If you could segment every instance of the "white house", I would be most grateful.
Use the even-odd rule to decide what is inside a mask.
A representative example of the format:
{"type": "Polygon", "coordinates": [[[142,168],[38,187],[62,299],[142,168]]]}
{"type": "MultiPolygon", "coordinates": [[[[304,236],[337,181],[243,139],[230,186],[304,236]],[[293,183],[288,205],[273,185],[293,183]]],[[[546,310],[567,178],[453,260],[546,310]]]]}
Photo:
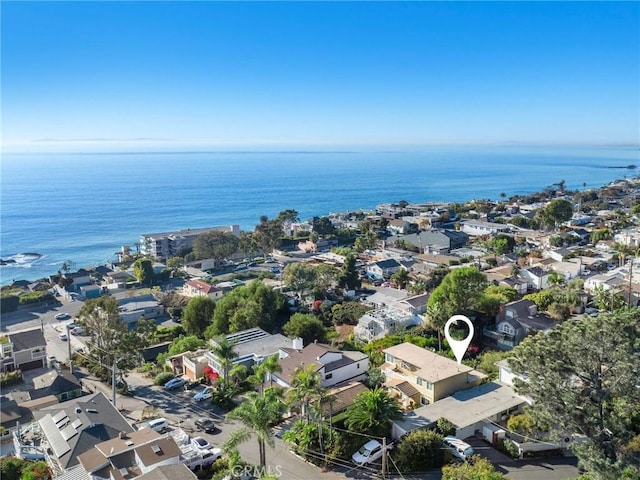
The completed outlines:
{"type": "Polygon", "coordinates": [[[164,314],[164,306],[157,301],[151,294],[127,298],[118,299],[118,308],[122,321],[127,324],[137,322],[140,318],[151,319],[156,318],[164,314]]]}
{"type": "Polygon", "coordinates": [[[463,232],[471,236],[496,235],[499,233],[506,233],[510,231],[511,227],[505,224],[489,222],[478,220],[465,220],[462,226],[462,232],[463,232]]]}
{"type": "Polygon", "coordinates": [[[393,258],[388,258],[390,259],[383,260],[367,265],[366,270],[369,275],[375,278],[387,278],[392,275],[399,270],[402,266],[397,260],[393,258]]]}
{"type": "Polygon", "coordinates": [[[328,387],[349,382],[365,380],[369,364],[369,360],[367,355],[361,352],[353,351],[341,351],[324,344],[312,343],[302,348],[302,339],[295,339],[293,348],[281,348],[279,361],[282,371],[273,374],[273,381],[284,387],[290,387],[292,379],[297,369],[310,365],[320,374],[322,387],[328,387]]]}
{"type": "Polygon", "coordinates": [[[548,281],[549,273],[550,272],[540,266],[533,266],[526,268],[519,270],[519,276],[526,280],[527,280],[528,287],[537,290],[541,290],[549,287],[549,283],[548,281]]]}
{"type": "Polygon", "coordinates": [[[429,294],[423,294],[409,297],[406,291],[384,288],[365,299],[365,303],[377,307],[372,311],[368,312],[361,317],[354,329],[355,336],[361,340],[369,342],[394,333],[400,329],[421,324],[425,321],[423,315],[425,314],[429,294]]]}

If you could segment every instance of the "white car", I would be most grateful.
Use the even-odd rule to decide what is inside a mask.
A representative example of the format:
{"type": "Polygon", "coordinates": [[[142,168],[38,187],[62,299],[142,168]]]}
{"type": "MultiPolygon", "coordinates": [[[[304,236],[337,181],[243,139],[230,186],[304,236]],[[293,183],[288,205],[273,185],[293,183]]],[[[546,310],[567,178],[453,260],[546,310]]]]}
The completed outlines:
{"type": "Polygon", "coordinates": [[[446,436],[444,439],[444,443],[451,452],[453,456],[463,461],[467,459],[470,456],[474,454],[473,448],[467,443],[455,437],[451,436],[446,436]]]}
{"type": "Polygon", "coordinates": [[[199,450],[208,450],[212,447],[208,441],[202,437],[199,436],[192,439],[191,444],[194,447],[199,450]]]}
{"type": "Polygon", "coordinates": [[[58,335],[60,340],[63,341],[67,341],[68,339],[67,333],[65,332],[63,332],[58,335]]]}
{"type": "Polygon", "coordinates": [[[71,317],[70,316],[68,313],[66,313],[62,312],[55,315],[54,318],[57,320],[64,320],[71,317]]]}
{"type": "MultiPolygon", "coordinates": [[[[383,446],[379,441],[375,440],[371,440],[361,447],[357,452],[352,455],[352,461],[357,465],[362,465],[374,462],[382,457],[383,450],[383,446]]],[[[393,443],[386,445],[387,450],[392,449],[393,443]]]]}
{"type": "Polygon", "coordinates": [[[208,387],[207,387],[202,390],[194,394],[194,400],[198,402],[208,399],[212,399],[212,393],[210,388],[208,387]]]}

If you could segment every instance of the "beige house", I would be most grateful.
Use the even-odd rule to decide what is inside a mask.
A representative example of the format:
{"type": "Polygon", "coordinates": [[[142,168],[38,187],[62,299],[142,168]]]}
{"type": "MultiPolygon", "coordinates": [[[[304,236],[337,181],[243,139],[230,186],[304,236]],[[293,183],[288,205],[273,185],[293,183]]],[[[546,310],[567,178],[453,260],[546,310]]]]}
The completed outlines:
{"type": "Polygon", "coordinates": [[[188,297],[206,296],[210,298],[217,299],[223,296],[223,291],[221,288],[198,279],[194,279],[187,282],[183,287],[183,294],[188,297]]]}
{"type": "Polygon", "coordinates": [[[43,333],[40,328],[37,328],[18,332],[14,332],[0,336],[0,369],[4,372],[9,372],[18,369],[25,371],[46,366],[46,341],[43,333]]]}
{"type": "Polygon", "coordinates": [[[383,350],[385,357],[385,363],[380,367],[386,376],[385,385],[399,400],[405,409],[412,409],[416,406],[433,403],[456,392],[477,386],[487,376],[480,372],[430,351],[413,344],[406,342],[383,350]]]}

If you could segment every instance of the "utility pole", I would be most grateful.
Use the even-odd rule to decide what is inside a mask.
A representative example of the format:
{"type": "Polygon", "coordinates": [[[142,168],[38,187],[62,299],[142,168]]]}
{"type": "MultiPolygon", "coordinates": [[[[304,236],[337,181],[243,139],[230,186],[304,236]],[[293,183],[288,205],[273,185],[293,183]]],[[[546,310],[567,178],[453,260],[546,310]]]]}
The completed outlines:
{"type": "Polygon", "coordinates": [[[386,437],[383,437],[382,442],[382,457],[381,478],[385,479],[387,475],[386,476],[387,470],[387,452],[386,437]]]}
{"type": "Polygon", "coordinates": [[[117,357],[114,357],[113,365],[112,370],[112,401],[114,408],[116,405],[116,375],[117,361],[117,357]]]}
{"type": "Polygon", "coordinates": [[[628,305],[626,305],[630,308],[631,307],[632,291],[632,285],[633,265],[633,261],[634,259],[633,256],[630,262],[629,278],[628,289],[628,305]]]}
{"type": "Polygon", "coordinates": [[[68,355],[69,363],[70,373],[73,374],[73,363],[72,359],[71,342],[69,324],[65,325],[66,330],[68,349],[68,355]]]}

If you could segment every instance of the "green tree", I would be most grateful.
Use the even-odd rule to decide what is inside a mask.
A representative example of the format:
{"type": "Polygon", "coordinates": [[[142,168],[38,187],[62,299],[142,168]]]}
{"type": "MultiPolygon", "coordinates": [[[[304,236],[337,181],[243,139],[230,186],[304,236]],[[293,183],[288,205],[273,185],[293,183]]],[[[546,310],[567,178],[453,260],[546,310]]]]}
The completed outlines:
{"type": "Polygon", "coordinates": [[[323,263],[315,267],[316,273],[315,283],[315,287],[324,292],[326,290],[334,285],[334,283],[338,277],[338,270],[334,266],[327,264],[323,263]]]}
{"type": "Polygon", "coordinates": [[[394,454],[394,458],[400,470],[404,472],[423,472],[429,469],[441,467],[445,461],[446,457],[446,451],[443,447],[443,436],[431,430],[423,430],[419,429],[411,432],[401,439],[394,454]]]}
{"type": "Polygon", "coordinates": [[[441,334],[448,319],[457,314],[465,314],[481,300],[485,289],[488,285],[485,275],[474,267],[460,267],[447,274],[438,287],[434,290],[429,298],[427,306],[427,315],[432,326],[441,334]]]}
{"type": "Polygon", "coordinates": [[[596,318],[588,317],[578,320],[568,320],[548,333],[527,337],[514,351],[509,363],[519,378],[527,378],[526,382],[516,380],[517,392],[534,400],[529,412],[535,423],[548,425],[552,434],[558,437],[580,432],[591,441],[573,446],[574,451],[583,465],[597,478],[608,479],[621,477],[623,471],[630,466],[620,452],[638,428],[637,419],[640,391],[637,387],[640,369],[636,351],[640,342],[640,310],[619,310],[612,314],[602,314],[596,318]]]}
{"type": "Polygon", "coordinates": [[[542,209],[540,209],[538,215],[540,220],[543,224],[554,228],[561,223],[570,220],[573,214],[573,206],[570,201],[563,199],[555,199],[550,202],[542,209]]]}
{"type": "Polygon", "coordinates": [[[356,256],[352,254],[345,255],[345,261],[342,268],[341,272],[339,276],[339,285],[343,288],[345,288],[349,290],[353,290],[359,288],[361,284],[356,266],[356,256]]]}
{"type": "Polygon", "coordinates": [[[140,258],[134,262],[133,266],[134,270],[134,274],[137,280],[143,285],[150,285],[154,282],[155,274],[153,268],[153,264],[151,260],[147,258],[140,258]]]}
{"type": "Polygon", "coordinates": [[[295,338],[299,337],[303,339],[304,345],[307,345],[315,341],[322,342],[326,342],[327,333],[327,329],[320,320],[316,318],[311,314],[295,313],[284,326],[283,330],[286,335],[291,338],[295,338]]]}
{"type": "Polygon", "coordinates": [[[212,324],[205,332],[205,338],[212,338],[222,334],[239,331],[249,328],[258,327],[270,332],[276,323],[279,313],[284,312],[286,305],[286,301],[283,295],[272,288],[267,286],[261,280],[255,280],[249,284],[236,288],[217,301],[212,324]]]}
{"type": "Polygon", "coordinates": [[[508,478],[496,471],[492,464],[487,460],[477,455],[473,455],[468,461],[461,463],[456,463],[443,466],[442,471],[442,480],[502,480],[508,478]]]}
{"type": "Polygon", "coordinates": [[[206,342],[200,338],[193,335],[187,336],[180,336],[172,341],[168,351],[168,356],[171,356],[190,351],[195,351],[201,348],[206,346],[206,342]]]}
{"type": "Polygon", "coordinates": [[[302,416],[309,422],[310,410],[310,405],[313,401],[318,399],[324,390],[321,384],[321,377],[315,365],[312,364],[299,367],[294,371],[290,384],[290,390],[288,391],[287,398],[289,405],[299,409],[302,416]]]}
{"type": "Polygon", "coordinates": [[[166,263],[168,269],[170,269],[174,274],[180,271],[185,265],[185,261],[183,257],[181,257],[176,256],[168,259],[166,263]]]}
{"type": "Polygon", "coordinates": [[[280,245],[282,234],[283,236],[283,230],[282,221],[277,219],[269,220],[267,216],[261,216],[259,224],[255,227],[253,236],[257,244],[262,248],[265,253],[269,253],[271,252],[280,245]]]}
{"type": "Polygon", "coordinates": [[[308,264],[300,262],[290,264],[285,267],[283,279],[285,285],[298,293],[300,299],[303,299],[306,291],[311,289],[314,287],[316,280],[316,271],[314,267],[308,264]]]}
{"type": "Polygon", "coordinates": [[[236,236],[229,232],[216,231],[212,231],[198,235],[193,242],[193,252],[197,260],[210,258],[221,259],[225,259],[231,257],[238,250],[239,240],[236,236]]]}
{"type": "Polygon", "coordinates": [[[298,213],[296,210],[292,209],[287,209],[280,212],[279,213],[277,217],[277,220],[283,223],[285,222],[289,222],[294,223],[299,221],[298,213]]]}
{"type": "Polygon", "coordinates": [[[258,245],[254,236],[252,232],[241,231],[238,240],[238,251],[246,255],[258,251],[258,245]]]}
{"type": "Polygon", "coordinates": [[[325,216],[323,216],[313,222],[313,231],[317,232],[321,237],[323,237],[331,235],[335,232],[335,228],[329,218],[325,216]]]}
{"type": "Polygon", "coordinates": [[[106,378],[111,378],[108,374],[108,367],[112,365],[117,358],[121,359],[118,365],[118,371],[121,379],[129,368],[133,368],[142,361],[141,352],[144,347],[143,339],[134,332],[130,332],[120,317],[117,300],[110,296],[102,296],[96,299],[87,299],[77,315],[78,323],[83,326],[90,338],[87,343],[89,350],[89,356],[95,363],[94,372],[106,378]]]}
{"type": "Polygon", "coordinates": [[[255,383],[258,383],[261,387],[261,393],[263,390],[263,386],[266,379],[268,379],[272,388],[273,386],[273,374],[282,371],[282,368],[279,362],[279,358],[278,354],[275,354],[266,358],[255,368],[254,379],[255,383]]]}
{"type": "Polygon", "coordinates": [[[212,298],[205,296],[198,296],[191,299],[182,312],[182,324],[189,335],[196,335],[202,338],[205,331],[212,323],[214,314],[216,307],[216,303],[212,298]]]}
{"type": "Polygon", "coordinates": [[[266,467],[266,445],[274,447],[274,426],[281,422],[285,407],[275,388],[267,388],[262,396],[252,391],[246,395],[246,400],[227,415],[229,419],[239,421],[243,426],[231,433],[224,444],[225,450],[234,449],[241,443],[253,437],[257,438],[260,467],[266,467]]]}
{"type": "Polygon", "coordinates": [[[392,421],[398,419],[402,416],[402,411],[395,398],[389,395],[387,391],[381,388],[365,391],[357,396],[353,404],[348,407],[347,411],[345,423],[349,429],[363,434],[381,437],[389,435],[392,421]]]}
{"type": "Polygon", "coordinates": [[[403,268],[401,268],[391,276],[391,279],[394,283],[399,289],[404,289],[407,287],[409,280],[409,274],[407,270],[403,268]]]}
{"type": "Polygon", "coordinates": [[[222,336],[215,342],[211,350],[215,357],[217,358],[219,363],[223,370],[223,379],[227,379],[229,376],[229,372],[232,367],[233,361],[237,356],[234,343],[230,341],[224,336],[222,336]]]}
{"type": "Polygon", "coordinates": [[[337,304],[332,307],[332,316],[333,322],[337,325],[345,324],[352,325],[357,324],[359,319],[368,311],[372,310],[373,307],[365,305],[359,302],[353,301],[349,301],[341,304],[337,304]]]}

